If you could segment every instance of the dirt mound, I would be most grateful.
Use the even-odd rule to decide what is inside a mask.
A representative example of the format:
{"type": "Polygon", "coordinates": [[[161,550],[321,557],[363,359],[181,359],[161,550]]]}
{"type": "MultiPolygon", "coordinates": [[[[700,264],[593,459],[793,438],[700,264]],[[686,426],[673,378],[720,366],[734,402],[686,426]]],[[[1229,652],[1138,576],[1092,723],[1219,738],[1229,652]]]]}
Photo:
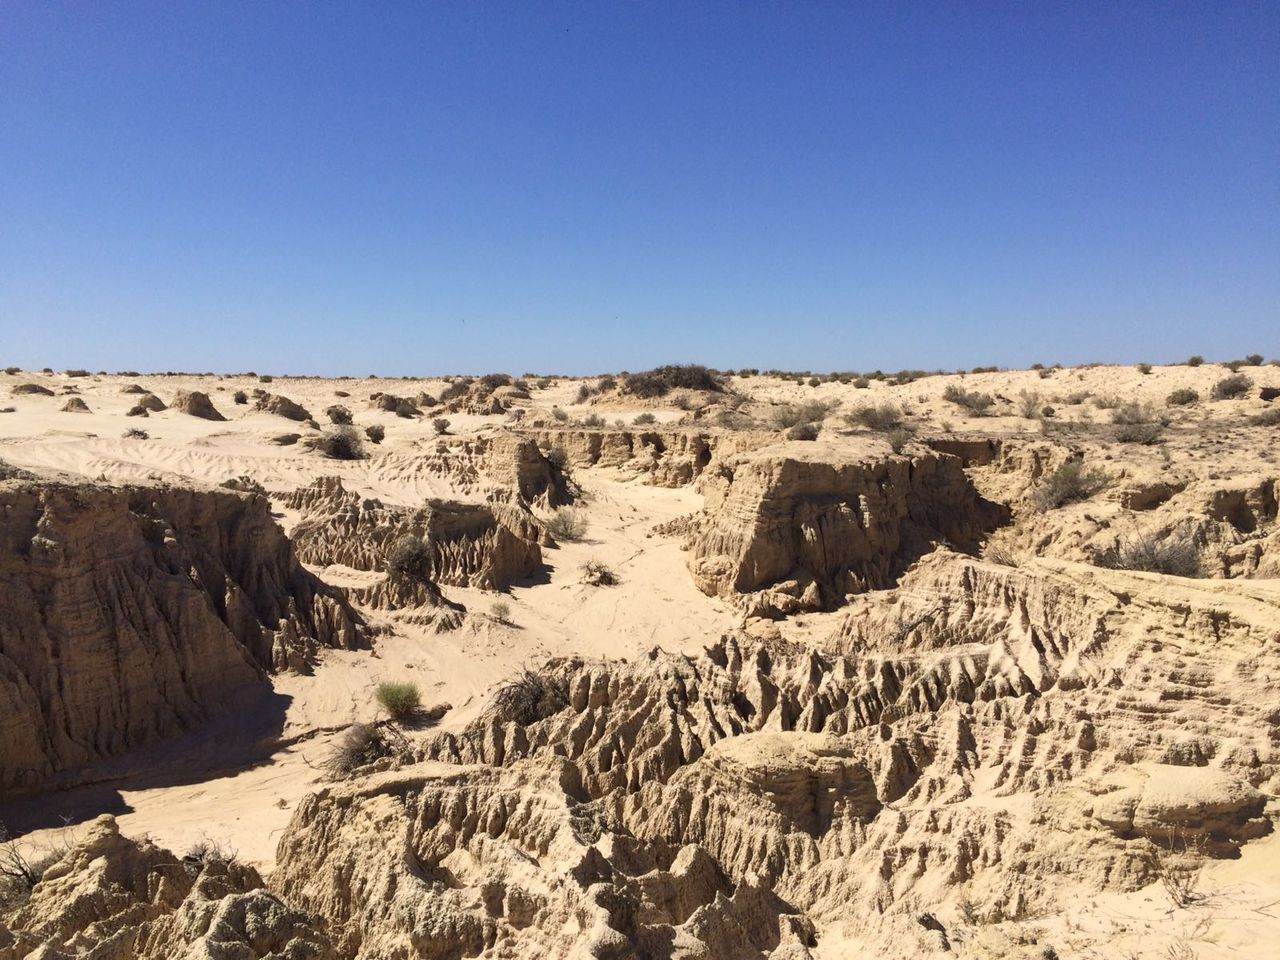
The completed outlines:
{"type": "Polygon", "coordinates": [[[146,840],[138,842],[121,837],[114,818],[103,815],[88,828],[85,837],[50,866],[25,903],[0,918],[0,959],[13,960],[24,957],[109,957],[133,960],[168,960],[172,958],[235,957],[244,960],[273,960],[286,957],[310,960],[338,960],[319,917],[292,910],[263,888],[263,880],[252,868],[221,857],[186,861],[146,840]]]}
{"type": "Polygon", "coordinates": [[[54,396],[54,391],[41,385],[30,383],[14,385],[11,389],[11,394],[15,396],[28,395],[54,396]]]}
{"type": "Polygon", "coordinates": [[[84,413],[92,412],[84,400],[79,397],[72,397],[59,409],[63,412],[84,413]]]}
{"type": "Polygon", "coordinates": [[[171,404],[173,408],[188,415],[202,419],[216,421],[226,421],[225,417],[216,410],[207,394],[196,391],[179,390],[175,395],[171,404]]]}
{"type": "Polygon", "coordinates": [[[189,728],[213,715],[234,694],[265,684],[264,670],[303,669],[319,646],[356,647],[363,644],[360,623],[347,603],[298,564],[290,543],[272,519],[265,498],[226,491],[165,487],[110,487],[13,481],[0,487],[0,637],[0,793],[28,791],[98,761],[189,728]]]}
{"type": "Polygon", "coordinates": [[[833,607],[852,594],[888,587],[912,561],[944,542],[971,549],[1008,517],[1006,509],[979,496],[955,457],[936,454],[889,456],[886,451],[837,448],[824,443],[787,443],[731,458],[703,482],[707,505],[692,537],[690,567],[701,590],[736,600],[752,615],[772,615],[833,607]]]}
{"type": "Polygon", "coordinates": [[[285,396],[267,393],[264,392],[257,397],[254,408],[256,410],[280,416],[290,420],[301,422],[312,419],[311,415],[304,407],[285,396]]]}

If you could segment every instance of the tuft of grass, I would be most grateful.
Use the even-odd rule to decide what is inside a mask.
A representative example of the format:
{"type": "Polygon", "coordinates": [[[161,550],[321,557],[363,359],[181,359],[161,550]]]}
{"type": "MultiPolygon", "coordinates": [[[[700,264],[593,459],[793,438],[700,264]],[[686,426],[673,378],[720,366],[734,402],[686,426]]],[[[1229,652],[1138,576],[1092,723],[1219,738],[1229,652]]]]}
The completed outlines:
{"type": "Polygon", "coordinates": [[[1069,460],[1055,470],[1033,491],[1032,500],[1037,509],[1044,511],[1057,508],[1067,503],[1086,500],[1107,487],[1111,482],[1111,477],[1102,469],[1086,467],[1082,460],[1069,460]]]}
{"type": "Polygon", "coordinates": [[[376,699],[392,718],[399,722],[405,722],[414,718],[421,708],[421,698],[418,686],[410,682],[384,682],[376,689],[376,699]]]}

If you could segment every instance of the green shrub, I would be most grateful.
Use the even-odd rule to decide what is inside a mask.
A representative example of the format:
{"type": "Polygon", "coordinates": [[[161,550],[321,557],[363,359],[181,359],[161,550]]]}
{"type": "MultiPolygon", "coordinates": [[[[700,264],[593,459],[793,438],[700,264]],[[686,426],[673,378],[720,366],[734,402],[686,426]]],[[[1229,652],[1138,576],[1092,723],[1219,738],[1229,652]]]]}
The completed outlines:
{"type": "Polygon", "coordinates": [[[377,701],[393,719],[402,722],[412,719],[419,711],[421,704],[419,688],[411,682],[384,682],[377,687],[376,694],[377,701]]]}
{"type": "Polygon", "coordinates": [[[1262,366],[1264,362],[1264,358],[1262,354],[1249,354],[1245,359],[1246,364],[1250,366],[1262,366]]]}
{"type": "Polygon", "coordinates": [[[853,386],[857,389],[867,389],[870,385],[870,380],[865,377],[858,377],[853,380],[853,386]]]}
{"type": "Polygon", "coordinates": [[[1056,508],[1068,503],[1087,499],[1107,487],[1111,481],[1110,476],[1098,468],[1087,468],[1082,460],[1069,460],[1056,469],[1036,488],[1032,495],[1033,504],[1042,511],[1056,508]]]}
{"type": "Polygon", "coordinates": [[[1204,357],[1200,355],[1193,355],[1186,362],[1189,367],[1198,367],[1204,363],[1204,357]]]}
{"type": "Polygon", "coordinates": [[[71,378],[82,378],[90,376],[90,371],[83,369],[69,369],[65,371],[65,375],[71,378]]]}
{"type": "Polygon", "coordinates": [[[1238,359],[1225,362],[1222,365],[1233,373],[1238,372],[1241,367],[1245,365],[1245,361],[1243,360],[1238,359]]]}
{"type": "Polygon", "coordinates": [[[1235,398],[1247,393],[1252,386],[1252,379],[1242,374],[1235,374],[1220,380],[1212,387],[1212,397],[1216,400],[1235,398]]]}
{"type": "Polygon", "coordinates": [[[1159,442],[1164,430],[1164,426],[1161,422],[1154,422],[1130,423],[1117,425],[1113,433],[1115,440],[1124,443],[1132,443],[1144,445],[1151,445],[1159,442]]]}

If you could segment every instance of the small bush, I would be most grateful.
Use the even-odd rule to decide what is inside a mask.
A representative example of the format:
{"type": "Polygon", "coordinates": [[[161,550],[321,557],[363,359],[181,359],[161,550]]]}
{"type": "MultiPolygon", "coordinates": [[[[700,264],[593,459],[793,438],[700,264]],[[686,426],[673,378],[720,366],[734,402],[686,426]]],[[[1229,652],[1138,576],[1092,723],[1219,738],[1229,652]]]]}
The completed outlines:
{"type": "Polygon", "coordinates": [[[4,369],[4,372],[8,375],[15,375],[22,372],[21,368],[16,366],[9,366],[4,369]]]}
{"type": "Polygon", "coordinates": [[[576,402],[580,404],[585,403],[592,396],[594,392],[590,386],[586,384],[581,384],[576,393],[576,402]]]}
{"type": "Polygon", "coordinates": [[[440,417],[432,419],[432,424],[436,434],[441,435],[447,434],[450,424],[450,420],[440,417]]]}
{"type": "Polygon", "coordinates": [[[1280,407],[1273,407],[1249,418],[1249,424],[1256,426],[1275,426],[1280,425],[1280,407]]]}
{"type": "Polygon", "coordinates": [[[1249,354],[1245,359],[1246,365],[1253,366],[1262,366],[1264,362],[1264,358],[1262,354],[1249,354]]]}
{"type": "Polygon", "coordinates": [[[1140,374],[1147,375],[1152,372],[1152,365],[1148,363],[1138,363],[1137,368],[1140,374]]]}
{"type": "Polygon", "coordinates": [[[1021,415],[1028,419],[1035,419],[1039,416],[1042,406],[1040,393],[1033,391],[1020,390],[1018,394],[1017,406],[1021,415]]]}
{"type": "Polygon", "coordinates": [[[563,447],[557,446],[549,450],[546,454],[546,458],[553,466],[562,471],[564,470],[568,462],[568,457],[567,453],[563,447]]]}
{"type": "Polygon", "coordinates": [[[1163,424],[1157,421],[1120,424],[1115,427],[1113,434],[1115,440],[1122,443],[1133,443],[1143,445],[1152,445],[1159,441],[1165,428],[1163,424]]]}
{"type": "Polygon", "coordinates": [[[597,414],[590,414],[582,419],[581,423],[584,427],[593,428],[604,428],[607,424],[606,420],[601,416],[597,414]]]}
{"type": "Polygon", "coordinates": [[[421,704],[420,692],[416,684],[408,682],[384,682],[376,689],[376,699],[392,718],[400,722],[411,720],[419,711],[421,704]]]}
{"type": "Polygon", "coordinates": [[[372,424],[365,427],[365,435],[373,444],[380,444],[385,438],[385,428],[379,424],[372,424]]]}
{"type": "Polygon", "coordinates": [[[1200,355],[1193,355],[1186,362],[1187,366],[1193,367],[1197,367],[1201,365],[1205,362],[1204,357],[1200,355]]]}
{"type": "Polygon", "coordinates": [[[65,371],[65,375],[72,378],[81,378],[90,376],[90,371],[83,369],[69,369],[65,371]]]}
{"type": "Polygon", "coordinates": [[[857,389],[867,389],[870,385],[870,380],[865,377],[858,377],[853,380],[853,386],[857,389]]]}
{"type": "Polygon", "coordinates": [[[581,566],[581,583],[593,586],[615,586],[619,581],[617,575],[610,567],[601,561],[594,559],[590,559],[581,566]]]}
{"type": "Polygon", "coordinates": [[[555,539],[569,542],[581,540],[586,534],[588,527],[586,519],[577,511],[571,508],[561,508],[556,510],[546,524],[548,530],[555,539]]]}
{"type": "Polygon", "coordinates": [[[1252,379],[1242,374],[1235,374],[1220,380],[1212,387],[1212,397],[1216,400],[1230,399],[1241,396],[1249,391],[1252,386],[1252,379]]]}
{"type": "Polygon", "coordinates": [[[908,443],[913,439],[915,433],[914,429],[905,426],[901,426],[889,431],[886,437],[893,453],[900,454],[908,443]]]}
{"type": "Polygon", "coordinates": [[[351,395],[349,392],[342,390],[335,390],[334,393],[335,396],[341,398],[347,398],[351,395]]]}
{"type": "Polygon", "coordinates": [[[505,601],[498,600],[493,602],[489,607],[490,616],[497,622],[501,624],[507,625],[511,623],[511,606],[505,601]]]}
{"type": "Polygon", "coordinates": [[[365,457],[362,440],[351,426],[334,426],[318,437],[307,438],[307,444],[331,459],[344,460],[359,460],[365,457]]]}
{"type": "Polygon", "coordinates": [[[537,722],[563,710],[569,703],[567,686],[562,682],[527,669],[500,687],[494,694],[493,703],[497,716],[506,721],[526,725],[537,722]]]}
{"type": "Polygon", "coordinates": [[[233,400],[236,405],[244,405],[248,403],[248,395],[242,390],[236,390],[233,395],[233,400]]]}
{"type": "Polygon", "coordinates": [[[393,753],[393,747],[388,737],[375,725],[366,723],[354,723],[334,743],[332,750],[323,763],[324,768],[331,776],[344,776],[393,753]]]}
{"type": "Polygon", "coordinates": [[[1171,392],[1168,396],[1166,402],[1167,406],[1184,406],[1193,404],[1199,401],[1200,397],[1196,390],[1189,388],[1180,388],[1171,392]]]}
{"type": "Polygon", "coordinates": [[[633,425],[640,426],[650,425],[656,422],[655,414],[646,412],[638,415],[633,420],[633,425]]]}
{"type": "Polygon", "coordinates": [[[816,441],[819,435],[821,428],[819,424],[815,423],[802,423],[794,426],[786,430],[784,434],[785,439],[789,440],[804,441],[816,441]]]}
{"type": "Polygon", "coordinates": [[[1112,415],[1112,423],[1117,424],[1147,424],[1162,420],[1151,403],[1142,404],[1131,400],[1116,407],[1112,415]]]}
{"type": "Polygon", "coordinates": [[[903,413],[899,407],[891,403],[858,407],[845,415],[845,421],[851,428],[861,428],[876,432],[888,432],[901,428],[903,424],[903,413]]]}
{"type": "Polygon", "coordinates": [[[427,583],[431,581],[432,561],[432,554],[430,549],[420,537],[407,536],[395,541],[386,559],[386,569],[389,577],[394,580],[421,583],[427,583]]]}
{"type": "Polygon", "coordinates": [[[182,859],[183,866],[189,877],[193,878],[199,876],[206,866],[212,863],[217,863],[230,865],[235,863],[237,859],[237,852],[209,839],[205,839],[195,843],[183,854],[182,859]]]}
{"type": "Polygon", "coordinates": [[[272,383],[274,378],[270,375],[262,375],[257,378],[260,383],[272,383]]]}
{"type": "Polygon", "coordinates": [[[352,412],[346,406],[340,405],[332,405],[325,410],[325,413],[331,423],[339,425],[348,425],[352,424],[353,420],[352,412]]]}
{"type": "Polygon", "coordinates": [[[607,392],[617,389],[617,380],[612,376],[603,376],[597,381],[596,388],[598,392],[607,392]]]}
{"type": "Polygon", "coordinates": [[[551,415],[557,422],[562,423],[566,422],[569,418],[568,412],[556,406],[551,409],[551,415]]]}
{"type": "Polygon", "coordinates": [[[1032,498],[1034,505],[1042,511],[1056,508],[1070,502],[1085,500],[1104,489],[1110,484],[1111,479],[1104,471],[1094,468],[1086,468],[1082,460],[1071,460],[1064,463],[1045,479],[1033,493],[1032,498]]]}
{"type": "Polygon", "coordinates": [[[1120,406],[1124,402],[1116,395],[1099,395],[1093,398],[1093,403],[1096,408],[1102,410],[1114,409],[1120,406]]]}
{"type": "Polygon", "coordinates": [[[1225,362],[1222,365],[1233,373],[1238,372],[1240,368],[1244,366],[1245,362],[1242,360],[1237,359],[1225,362]]]}
{"type": "Polygon", "coordinates": [[[1204,575],[1202,550],[1189,530],[1184,529],[1172,532],[1161,539],[1150,533],[1140,533],[1131,538],[1122,539],[1115,549],[1099,558],[1098,565],[1113,569],[1150,572],[1183,577],[1200,577],[1204,575]]]}
{"type": "Polygon", "coordinates": [[[144,430],[137,428],[129,428],[122,433],[122,438],[129,439],[139,439],[144,440],[149,439],[149,434],[144,430]]]}
{"type": "Polygon", "coordinates": [[[821,422],[833,408],[834,404],[821,401],[811,401],[796,405],[785,405],[773,408],[770,412],[771,419],[776,429],[783,430],[803,424],[821,422]]]}
{"type": "Polygon", "coordinates": [[[989,394],[967,391],[957,385],[951,384],[944,390],[943,398],[965,409],[975,416],[987,416],[995,401],[989,394]]]}

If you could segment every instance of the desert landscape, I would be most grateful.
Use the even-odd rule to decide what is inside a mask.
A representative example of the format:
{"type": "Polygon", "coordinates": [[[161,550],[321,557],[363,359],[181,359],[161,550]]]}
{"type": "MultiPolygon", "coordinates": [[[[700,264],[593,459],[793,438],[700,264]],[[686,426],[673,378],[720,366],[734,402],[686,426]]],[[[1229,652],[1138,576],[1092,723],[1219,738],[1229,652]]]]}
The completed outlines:
{"type": "Polygon", "coordinates": [[[673,366],[585,378],[533,373],[439,378],[4,370],[0,386],[0,960],[563,958],[1271,958],[1280,936],[1280,366],[1256,354],[1161,364],[816,373],[673,366]]]}

